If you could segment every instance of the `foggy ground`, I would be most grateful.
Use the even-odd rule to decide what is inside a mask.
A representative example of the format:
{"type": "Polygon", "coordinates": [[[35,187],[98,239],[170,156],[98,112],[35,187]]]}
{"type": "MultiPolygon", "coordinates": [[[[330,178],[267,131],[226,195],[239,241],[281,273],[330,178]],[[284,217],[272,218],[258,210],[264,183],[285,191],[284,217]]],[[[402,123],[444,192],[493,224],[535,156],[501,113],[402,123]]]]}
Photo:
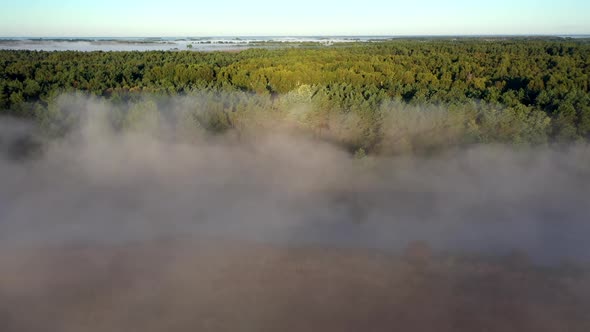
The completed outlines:
{"type": "Polygon", "coordinates": [[[590,150],[584,144],[556,147],[473,146],[426,156],[371,157],[355,161],[348,151],[299,133],[265,132],[246,139],[229,135],[178,137],[176,128],[146,126],[121,133],[110,127],[101,115],[107,105],[91,100],[76,100],[67,107],[89,113],[66,137],[37,144],[34,125],[7,119],[0,120],[0,323],[3,331],[81,331],[298,330],[515,331],[588,331],[590,323],[587,310],[590,299],[590,284],[586,267],[590,259],[590,205],[590,150]]]}
{"type": "Polygon", "coordinates": [[[590,282],[587,272],[563,267],[551,269],[532,266],[515,255],[501,260],[463,259],[443,256],[433,257],[419,250],[411,251],[400,257],[364,250],[269,246],[240,242],[201,243],[191,240],[179,241],[175,239],[104,247],[74,246],[33,251],[4,252],[0,259],[0,323],[5,331],[297,331],[305,330],[324,331],[519,331],[587,331],[590,324],[587,309],[590,304],[590,282]]]}
{"type": "Polygon", "coordinates": [[[393,38],[380,36],[350,37],[274,37],[245,37],[200,37],[186,38],[182,37],[176,38],[169,37],[165,38],[156,37],[152,38],[45,38],[0,38],[0,50],[62,51],[79,51],[83,52],[100,51],[169,51],[173,50],[212,51],[237,51],[255,47],[275,47],[280,44],[317,43],[317,45],[331,45],[335,43],[365,42],[379,40],[387,40],[393,38]]]}

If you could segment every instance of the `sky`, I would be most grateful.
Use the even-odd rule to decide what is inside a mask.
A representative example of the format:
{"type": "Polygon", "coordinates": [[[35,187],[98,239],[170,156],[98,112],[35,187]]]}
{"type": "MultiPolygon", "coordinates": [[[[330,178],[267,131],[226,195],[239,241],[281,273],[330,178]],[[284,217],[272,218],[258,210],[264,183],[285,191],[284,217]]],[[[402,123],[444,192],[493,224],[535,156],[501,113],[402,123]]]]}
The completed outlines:
{"type": "Polygon", "coordinates": [[[309,0],[287,1],[253,0],[249,1],[235,0],[202,1],[180,0],[86,0],[0,0],[0,37],[91,37],[198,36],[280,36],[343,35],[487,35],[590,34],[590,0],[505,0],[485,1],[461,0],[451,1],[429,0],[369,0],[359,1],[309,0]]]}

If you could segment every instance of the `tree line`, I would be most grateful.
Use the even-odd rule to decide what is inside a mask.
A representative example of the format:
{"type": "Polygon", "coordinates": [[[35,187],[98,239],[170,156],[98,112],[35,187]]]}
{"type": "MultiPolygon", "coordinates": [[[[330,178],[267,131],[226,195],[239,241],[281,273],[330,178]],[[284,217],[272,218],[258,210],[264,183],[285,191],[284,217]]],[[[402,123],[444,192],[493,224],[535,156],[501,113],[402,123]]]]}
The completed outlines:
{"type": "Polygon", "coordinates": [[[538,144],[555,141],[564,142],[590,139],[590,44],[587,40],[497,39],[419,40],[421,39],[346,44],[326,47],[295,47],[276,49],[255,48],[237,52],[76,52],[0,51],[0,110],[6,114],[44,119],[57,112],[52,104],[59,95],[81,91],[119,104],[150,95],[157,110],[165,112],[162,96],[208,96],[206,104],[200,103],[199,126],[215,131],[243,128],[250,118],[259,117],[276,118],[293,117],[291,109],[304,104],[307,111],[295,121],[304,127],[353,149],[361,148],[370,151],[384,151],[431,146],[491,142],[538,144]]]}

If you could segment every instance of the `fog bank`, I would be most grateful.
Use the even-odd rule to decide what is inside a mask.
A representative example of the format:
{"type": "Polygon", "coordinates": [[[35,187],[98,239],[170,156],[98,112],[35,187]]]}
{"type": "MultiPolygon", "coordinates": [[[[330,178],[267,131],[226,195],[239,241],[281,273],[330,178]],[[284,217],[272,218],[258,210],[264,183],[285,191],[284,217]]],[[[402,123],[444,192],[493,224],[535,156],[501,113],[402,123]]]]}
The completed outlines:
{"type": "MultiPolygon", "coordinates": [[[[590,193],[590,151],[586,145],[529,148],[494,145],[464,147],[429,155],[370,156],[360,159],[334,145],[306,134],[278,126],[274,128],[262,127],[252,136],[241,136],[231,132],[219,135],[188,133],[180,118],[188,100],[171,101],[171,114],[144,117],[125,129],[115,128],[108,122],[118,108],[96,98],[63,98],[61,107],[77,117],[65,137],[35,144],[35,125],[8,119],[0,119],[0,183],[0,239],[3,247],[52,246],[73,243],[105,244],[184,236],[206,239],[235,239],[282,245],[312,245],[349,248],[374,248],[397,252],[415,241],[424,241],[438,251],[504,254],[518,250],[539,261],[590,260],[590,245],[586,240],[590,232],[590,206],[586,203],[590,193]],[[20,150],[32,150],[29,157],[20,150]]],[[[129,112],[143,103],[128,105],[129,112]]]]}

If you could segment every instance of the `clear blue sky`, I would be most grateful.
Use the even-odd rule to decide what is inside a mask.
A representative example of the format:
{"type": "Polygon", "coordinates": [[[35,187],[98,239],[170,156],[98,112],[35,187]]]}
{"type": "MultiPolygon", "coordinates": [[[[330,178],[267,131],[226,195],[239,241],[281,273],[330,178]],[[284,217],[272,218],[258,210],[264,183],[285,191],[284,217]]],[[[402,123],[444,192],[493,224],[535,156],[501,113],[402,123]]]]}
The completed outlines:
{"type": "Polygon", "coordinates": [[[198,1],[184,0],[27,0],[0,0],[0,36],[10,37],[23,36],[204,36],[291,35],[460,35],[483,34],[590,34],[590,0],[496,0],[492,1],[466,0],[447,1],[433,0],[358,0],[354,1],[312,0],[285,1],[253,0],[249,1],[237,0],[198,1]]]}

